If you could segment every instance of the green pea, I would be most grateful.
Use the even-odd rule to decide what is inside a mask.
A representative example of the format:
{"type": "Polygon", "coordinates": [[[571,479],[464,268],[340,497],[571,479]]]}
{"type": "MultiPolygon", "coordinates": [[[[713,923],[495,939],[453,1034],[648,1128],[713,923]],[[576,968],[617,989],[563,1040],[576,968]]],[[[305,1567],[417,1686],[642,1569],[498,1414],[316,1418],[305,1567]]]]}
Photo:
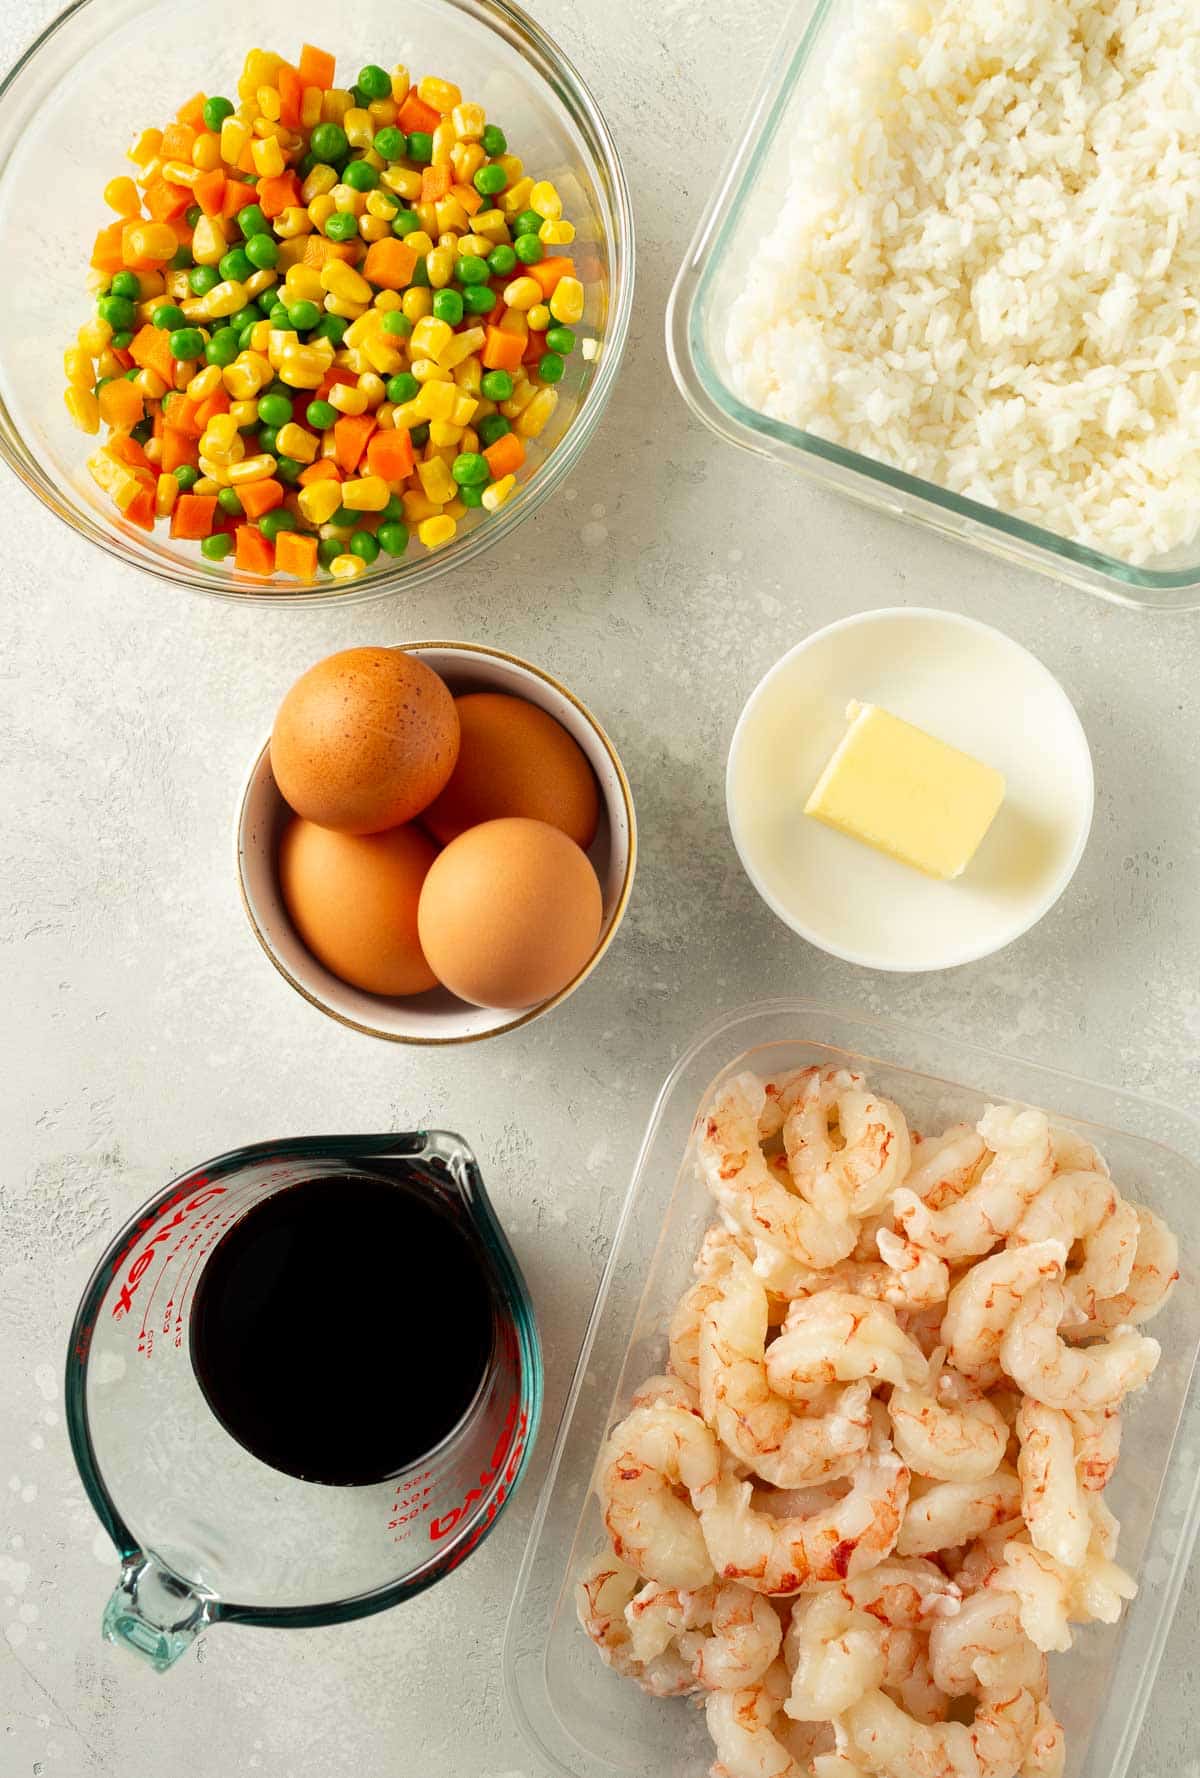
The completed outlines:
{"type": "Polygon", "coordinates": [[[293,417],[293,405],[291,400],[283,394],[271,391],[260,395],[258,399],[258,417],[265,425],[278,429],[289,423],[293,417]]]}
{"type": "Polygon", "coordinates": [[[200,329],[195,327],[181,327],[171,332],[169,336],[169,347],[173,358],[187,363],[203,356],[206,342],[200,329]]]}
{"type": "Polygon", "coordinates": [[[481,508],[483,504],[483,488],[475,486],[466,485],[459,488],[458,497],[467,508],[481,508]]]}
{"type": "Polygon", "coordinates": [[[471,285],[463,289],[463,301],[467,313],[474,315],[489,314],[494,307],[496,300],[495,294],[487,283],[471,285]]]}
{"type": "Polygon", "coordinates": [[[420,387],[416,378],[409,372],[398,372],[386,381],[385,390],[387,400],[394,404],[404,403],[415,399],[420,387]]]}
{"type": "Polygon", "coordinates": [[[339,505],[328,522],[340,529],[352,529],[359,523],[359,514],[347,508],[343,505],[339,505]]]}
{"type": "Polygon", "coordinates": [[[380,524],[375,535],[375,540],[380,548],[391,556],[399,556],[405,553],[409,540],[409,534],[406,526],[402,520],[390,519],[380,524]]]}
{"type": "Polygon", "coordinates": [[[190,248],[181,245],[176,251],[168,263],[169,269],[176,271],[185,271],[190,269],[193,263],[190,248]]]}
{"type": "Polygon", "coordinates": [[[486,283],[489,275],[488,260],[477,255],[463,254],[456,259],[454,271],[457,281],[464,286],[478,285],[486,283]]]}
{"type": "Polygon", "coordinates": [[[452,478],[461,486],[477,486],[485,484],[490,478],[491,472],[486,459],[478,452],[460,452],[451,466],[452,478]]]}
{"type": "Polygon", "coordinates": [[[140,300],[140,283],[136,274],[126,270],[121,270],[113,275],[109,288],[109,295],[135,300],[140,300]]]}
{"type": "Polygon", "coordinates": [[[101,390],[108,384],[117,379],[111,376],[99,377],[95,385],[94,393],[98,396],[101,390]]]}
{"type": "Polygon", "coordinates": [[[110,295],[100,298],[97,304],[97,313],[114,331],[131,329],[136,319],[136,312],[133,301],[128,297],[117,295],[110,295]]]}
{"type": "Polygon", "coordinates": [[[281,302],[277,301],[272,306],[268,318],[273,329],[284,330],[291,330],[290,310],[281,302]]]}
{"type": "Polygon", "coordinates": [[[544,257],[544,248],[536,233],[522,233],[517,236],[512,247],[518,260],[527,265],[537,264],[544,257]]]}
{"type": "Polygon", "coordinates": [[[561,380],[565,369],[564,359],[559,354],[552,352],[545,352],[538,362],[537,371],[539,379],[543,382],[549,384],[556,384],[561,380]]]}
{"type": "Polygon", "coordinates": [[[305,154],[297,165],[297,174],[301,181],[305,180],[319,162],[316,156],[309,151],[305,154]]]}
{"type": "Polygon", "coordinates": [[[287,311],[290,327],[298,332],[306,332],[317,326],[322,316],[323,311],[316,303],[308,299],[300,299],[287,305],[287,311]]]}
{"type": "Polygon", "coordinates": [[[279,255],[279,246],[272,234],[260,233],[248,237],[243,253],[254,269],[272,269],[276,266],[279,255]]]}
{"type": "Polygon", "coordinates": [[[279,456],[277,460],[275,473],[276,479],[288,484],[293,484],[297,483],[305,466],[301,461],[285,456],[279,456]]]}
{"type": "Polygon", "coordinates": [[[423,422],[417,426],[410,429],[410,439],[414,449],[422,448],[429,442],[429,426],[427,422],[423,422]]]}
{"type": "Polygon", "coordinates": [[[545,219],[537,212],[529,209],[520,213],[510,225],[514,239],[524,234],[531,233],[536,235],[540,229],[545,219]]]}
{"type": "Polygon", "coordinates": [[[333,211],[325,223],[325,234],[329,239],[340,242],[355,238],[358,233],[358,218],[352,212],[342,211],[333,211]]]}
{"type": "Polygon", "coordinates": [[[164,303],[154,311],[153,324],[156,328],[174,330],[188,327],[187,319],[180,308],[170,303],[164,303]]]}
{"type": "Polygon", "coordinates": [[[222,280],[241,282],[253,275],[254,266],[243,248],[235,247],[221,257],[218,267],[222,280]]]}
{"type": "Polygon", "coordinates": [[[328,338],[336,347],[340,346],[349,324],[346,318],[331,314],[326,314],[323,320],[310,336],[310,340],[328,338]]]}
{"type": "Polygon", "coordinates": [[[499,413],[486,416],[479,421],[476,428],[484,446],[489,447],[511,430],[509,421],[499,413]]]}
{"type": "Polygon", "coordinates": [[[113,334],[109,343],[113,350],[126,350],[130,347],[134,336],[132,330],[119,330],[113,334]]]}
{"type": "Polygon", "coordinates": [[[570,327],[559,324],[548,329],[545,336],[546,346],[551,351],[566,357],[572,352],[576,343],[576,335],[570,327]]]}
{"type": "Polygon", "coordinates": [[[408,139],[408,158],[417,165],[429,164],[432,159],[433,146],[431,133],[422,131],[410,132],[408,139]]]}
{"type": "Polygon", "coordinates": [[[123,374],[125,380],[134,381],[140,373],[139,368],[135,365],[126,370],[123,374]]]}
{"type": "Polygon", "coordinates": [[[325,399],[317,399],[310,402],[306,410],[305,417],[309,426],[315,430],[323,432],[335,424],[339,412],[325,399]]]}
{"type": "Polygon", "coordinates": [[[405,523],[405,514],[402,499],[397,495],[393,493],[389,495],[387,503],[377,516],[380,524],[390,523],[401,524],[405,523]]]}
{"type": "Polygon", "coordinates": [[[213,96],[206,99],[202,114],[206,128],[215,133],[219,132],[225,119],[234,113],[235,107],[228,98],[221,96],[213,96]]]}
{"type": "Polygon", "coordinates": [[[240,351],[251,350],[253,345],[253,331],[258,322],[252,322],[242,327],[238,332],[238,347],[240,351]]]}
{"type": "Polygon", "coordinates": [[[359,529],[354,531],[349,541],[349,552],[357,556],[369,565],[375,562],[379,554],[380,547],[374,534],[365,530],[359,529]]]}
{"type": "Polygon", "coordinates": [[[221,280],[217,267],[208,265],[197,265],[190,269],[188,275],[188,286],[195,296],[206,296],[221,280]]]}
{"type": "Polygon", "coordinates": [[[343,170],[343,181],[353,189],[360,192],[366,192],[374,189],[379,183],[379,172],[366,160],[358,159],[350,162],[343,170]]]}
{"type": "Polygon", "coordinates": [[[400,309],[383,311],[382,331],[389,336],[404,338],[411,336],[413,329],[413,324],[400,309]]]}
{"type": "Polygon", "coordinates": [[[394,162],[403,158],[407,150],[407,141],[403,132],[395,126],[387,126],[376,133],[373,140],[374,151],[387,161],[394,162]]]}
{"type": "Polygon", "coordinates": [[[273,544],[280,530],[294,531],[297,527],[297,521],[294,515],[285,508],[277,507],[263,514],[257,522],[264,537],[273,544]]]}
{"type": "Polygon", "coordinates": [[[250,203],[242,208],[237,215],[237,223],[244,238],[248,239],[255,235],[271,232],[271,226],[260,206],[256,203],[250,203]]]}
{"type": "Polygon", "coordinates": [[[481,393],[489,400],[499,403],[511,398],[514,386],[511,374],[502,368],[485,371],[481,380],[481,393]]]}
{"type": "Polygon", "coordinates": [[[372,101],[391,97],[392,89],[390,76],[380,65],[368,64],[361,69],[357,82],[359,89],[372,101]]]}
{"type": "Polygon", "coordinates": [[[270,454],[274,454],[276,446],[276,428],[265,424],[260,426],[257,435],[258,446],[261,451],[270,454]]]}
{"type": "Polygon", "coordinates": [[[246,327],[263,318],[262,312],[256,303],[248,305],[227,318],[223,324],[228,326],[240,332],[246,327]]]}
{"type": "Polygon", "coordinates": [[[232,540],[226,532],[218,532],[202,538],[200,542],[201,553],[207,559],[216,562],[223,561],[233,547],[232,540]]]}
{"type": "Polygon", "coordinates": [[[244,508],[236,489],[232,487],[223,487],[218,491],[217,498],[218,505],[226,514],[236,517],[244,515],[244,508]]]}
{"type": "Polygon", "coordinates": [[[134,426],[131,432],[131,437],[138,443],[143,445],[149,441],[153,434],[153,423],[150,418],[146,418],[134,426]]]}
{"type": "Polygon", "coordinates": [[[205,348],[205,359],[207,364],[224,368],[233,363],[241,348],[237,330],[229,326],[222,326],[213,334],[205,348]]]}
{"type": "Polygon", "coordinates": [[[185,464],[177,466],[173,473],[176,481],[181,491],[185,492],[193,488],[199,477],[199,469],[194,466],[185,464]]]}
{"type": "Polygon", "coordinates": [[[402,239],[420,227],[420,220],[411,209],[401,208],[392,219],[391,226],[393,234],[402,239]]]}
{"type": "Polygon", "coordinates": [[[415,287],[424,288],[429,288],[429,277],[426,259],[423,255],[417,260],[410,278],[410,285],[415,287]]]}
{"type": "Polygon", "coordinates": [[[199,221],[203,213],[199,205],[191,205],[185,212],[184,220],[187,227],[194,229],[199,221]]]}
{"type": "Polygon", "coordinates": [[[462,296],[456,291],[450,288],[443,288],[436,291],[432,303],[432,313],[435,318],[453,327],[459,326],[463,318],[464,309],[462,296]]]}
{"type": "Polygon", "coordinates": [[[507,139],[505,133],[499,126],[492,124],[487,124],[484,129],[482,136],[482,147],[489,158],[494,159],[503,154],[507,151],[507,139]]]}
{"type": "Polygon", "coordinates": [[[488,197],[496,196],[504,191],[508,184],[508,177],[504,168],[492,163],[487,163],[478,168],[473,177],[473,183],[477,191],[482,195],[488,197]]]}
{"type": "Polygon", "coordinates": [[[333,166],[345,160],[349,150],[349,143],[345,131],[338,124],[331,122],[320,122],[312,131],[310,138],[310,151],[318,156],[321,162],[333,166]]]}
{"type": "Polygon", "coordinates": [[[275,286],[262,293],[253,306],[257,311],[259,318],[271,318],[277,308],[282,308],[286,311],[286,304],[283,299],[280,287],[275,286]]]}
{"type": "Polygon", "coordinates": [[[343,553],[341,540],[334,537],[326,537],[319,540],[317,550],[318,560],[321,566],[328,568],[336,557],[343,553]]]}
{"type": "Polygon", "coordinates": [[[496,246],[488,256],[486,262],[491,274],[496,277],[509,277],[517,266],[517,256],[512,246],[502,242],[496,246]]]}

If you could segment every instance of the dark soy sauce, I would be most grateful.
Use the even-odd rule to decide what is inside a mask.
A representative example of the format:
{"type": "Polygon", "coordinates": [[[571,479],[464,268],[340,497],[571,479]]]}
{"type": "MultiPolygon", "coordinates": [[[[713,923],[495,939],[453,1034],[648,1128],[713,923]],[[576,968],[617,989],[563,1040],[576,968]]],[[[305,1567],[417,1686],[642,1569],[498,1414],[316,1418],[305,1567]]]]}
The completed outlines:
{"type": "Polygon", "coordinates": [[[473,1400],[490,1358],[493,1333],[490,1285],[470,1240],[430,1190],[362,1175],[316,1177],[281,1190],[249,1210],[218,1242],[204,1267],[193,1303],[190,1342],[192,1366],[210,1407],[230,1435],[265,1464],[303,1480],[338,1485],[373,1484],[411,1468],[454,1428],[473,1400]]]}

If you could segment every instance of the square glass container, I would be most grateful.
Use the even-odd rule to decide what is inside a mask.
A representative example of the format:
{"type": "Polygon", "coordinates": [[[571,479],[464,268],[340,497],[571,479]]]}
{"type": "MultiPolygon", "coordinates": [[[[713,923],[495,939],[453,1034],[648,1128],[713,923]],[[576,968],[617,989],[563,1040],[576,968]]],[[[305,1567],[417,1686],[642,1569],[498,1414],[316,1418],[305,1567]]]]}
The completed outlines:
{"type": "Polygon", "coordinates": [[[770,227],[792,173],[788,126],[821,87],[832,47],[867,0],[796,0],[752,106],[743,134],[705,212],[675,280],[666,315],[667,349],[675,379],[690,408],[723,439],[790,465],[816,480],[888,513],[913,520],[1026,567],[1032,567],[1120,604],[1151,610],[1200,610],[1200,538],[1138,567],[828,441],[752,409],[735,394],[725,343],[730,309],[742,286],[743,270],[770,227]]]}
{"type": "MultiPolygon", "coordinates": [[[[929,1132],[957,1119],[975,1120],[993,1099],[1038,1105],[1100,1146],[1123,1193],[1160,1211],[1174,1229],[1186,1264],[1200,1242],[1200,1124],[1181,1111],[958,1041],[801,1001],[773,1001],[731,1013],[700,1036],[670,1072],[654,1108],[614,1236],[527,1545],[505,1634],[504,1669],[508,1701],[531,1748],[548,1770],[565,1778],[702,1778],[713,1756],[702,1714],[683,1700],[654,1700],[604,1666],[576,1621],[573,1585],[589,1559],[606,1545],[591,1482],[601,1443],[643,1380],[664,1368],[668,1317],[692,1277],[692,1261],[716,1207],[697,1173],[692,1148],[692,1122],[720,1080],[745,1068],[766,1074],[814,1063],[855,1067],[902,1106],[913,1126],[929,1132]]],[[[1140,1582],[1120,1624],[1079,1627],[1070,1653],[1050,1657],[1051,1700],[1068,1734],[1067,1778],[1124,1778],[1167,1638],[1200,1518],[1200,1387],[1194,1379],[1200,1336],[1200,1299],[1187,1277],[1151,1327],[1164,1352],[1150,1385],[1128,1403],[1123,1457],[1106,1496],[1122,1525],[1118,1559],[1140,1582]]]]}

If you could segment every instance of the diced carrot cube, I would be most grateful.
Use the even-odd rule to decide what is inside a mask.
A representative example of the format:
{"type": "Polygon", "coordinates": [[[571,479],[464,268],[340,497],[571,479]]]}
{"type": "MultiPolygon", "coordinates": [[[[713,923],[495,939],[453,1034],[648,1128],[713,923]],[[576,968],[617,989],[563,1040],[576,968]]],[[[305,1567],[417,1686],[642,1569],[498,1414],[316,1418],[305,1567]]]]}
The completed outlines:
{"type": "Polygon", "coordinates": [[[236,163],[237,170],[257,177],[257,170],[252,152],[253,137],[242,150],[236,163]]]}
{"type": "Polygon", "coordinates": [[[150,472],[151,466],[140,444],[126,433],[118,432],[111,435],[104,448],[108,455],[138,469],[150,472]]]}
{"type": "Polygon", "coordinates": [[[333,87],[335,76],[335,59],[333,55],[306,43],[302,48],[298,66],[298,72],[302,87],[316,87],[326,92],[333,87]]]}
{"type": "Polygon", "coordinates": [[[317,539],[312,535],[284,530],[277,534],[275,546],[275,569],[299,579],[311,580],[315,576],[317,564],[317,539]]]}
{"type": "Polygon", "coordinates": [[[299,485],[306,486],[318,481],[331,478],[340,481],[342,477],[341,471],[333,458],[317,458],[302,471],[299,477],[299,485]]]}
{"type": "Polygon", "coordinates": [[[562,277],[574,274],[574,264],[570,258],[563,256],[551,256],[524,268],[526,274],[530,275],[538,282],[546,299],[551,295],[562,277]]]}
{"type": "Polygon", "coordinates": [[[223,388],[219,388],[212,394],[194,407],[194,422],[198,430],[197,436],[202,435],[212,417],[228,412],[231,404],[229,395],[223,388]]]}
{"type": "Polygon", "coordinates": [[[270,543],[256,526],[241,525],[236,528],[236,546],[235,561],[238,569],[264,577],[272,573],[274,565],[274,553],[270,543]]]}
{"type": "Polygon", "coordinates": [[[300,205],[300,187],[295,173],[289,169],[282,174],[259,178],[256,188],[259,202],[264,214],[269,218],[280,216],[287,207],[300,205]]]}
{"type": "Polygon", "coordinates": [[[359,245],[353,241],[341,242],[332,241],[314,232],[306,237],[303,264],[319,269],[330,260],[336,259],[354,264],[359,256],[359,245]]]}
{"type": "Polygon", "coordinates": [[[139,489],[132,500],[124,509],[124,517],[140,528],[149,531],[153,529],[155,520],[155,501],[153,485],[139,489]]]}
{"type": "Polygon", "coordinates": [[[370,437],[377,427],[377,422],[373,414],[365,413],[357,416],[343,415],[335,422],[334,429],[336,460],[345,473],[350,474],[355,470],[366,448],[370,437]]]}
{"type": "Polygon", "coordinates": [[[326,371],[313,399],[327,399],[330,389],[339,384],[355,386],[358,380],[356,375],[345,367],[334,365],[326,371]]]}
{"type": "Polygon", "coordinates": [[[174,378],[174,361],[171,355],[168,330],[155,328],[151,323],[146,323],[139,330],[130,344],[129,349],[133,361],[140,367],[154,371],[170,388],[174,378]]]}
{"type": "Polygon", "coordinates": [[[203,92],[197,92],[178,109],[176,116],[178,123],[190,126],[197,134],[206,128],[203,115],[206,96],[203,92]]]}
{"type": "Polygon", "coordinates": [[[369,247],[361,269],[363,275],[376,286],[399,291],[409,286],[418,258],[417,253],[402,240],[388,236],[373,242],[369,247]]]}
{"type": "Polygon", "coordinates": [[[158,156],[164,161],[177,160],[190,163],[197,132],[190,124],[177,122],[168,125],[163,134],[158,156]]]}
{"type": "Polygon", "coordinates": [[[176,391],[169,391],[163,398],[162,406],[166,423],[182,432],[188,437],[199,438],[204,428],[197,419],[198,405],[184,393],[176,391]]]}
{"type": "Polygon", "coordinates": [[[174,427],[164,425],[161,433],[162,445],[161,470],[165,473],[171,473],[181,466],[198,466],[198,451],[196,440],[174,427]]]}
{"type": "Polygon", "coordinates": [[[170,533],[176,539],[199,540],[211,534],[217,504],[216,495],[197,495],[185,492],[180,494],[174,505],[170,533]]]}
{"type": "Polygon", "coordinates": [[[507,474],[515,472],[525,461],[524,443],[516,433],[509,432],[498,439],[482,453],[487,461],[494,480],[500,480],[507,474]]]}
{"type": "Polygon", "coordinates": [[[483,207],[485,200],[473,186],[459,183],[455,183],[451,189],[453,194],[469,215],[474,215],[483,207]]]}
{"type": "Polygon", "coordinates": [[[451,168],[445,164],[424,166],[421,175],[421,202],[438,202],[449,194],[452,183],[451,168]]]}
{"type": "Polygon", "coordinates": [[[99,230],[96,236],[90,264],[94,267],[108,273],[120,270],[124,262],[122,255],[122,238],[127,219],[123,218],[99,230]]]}
{"type": "Polygon", "coordinates": [[[482,364],[489,369],[505,369],[511,371],[516,369],[521,365],[525,344],[524,339],[519,335],[505,332],[501,328],[489,324],[486,329],[485,343],[481,356],[482,364]]]}
{"type": "Polygon", "coordinates": [[[438,127],[442,117],[431,107],[421,100],[415,88],[410,89],[400,107],[396,120],[399,127],[406,135],[416,131],[430,134],[438,127]]]}
{"type": "Polygon", "coordinates": [[[293,130],[300,128],[303,83],[300,74],[290,64],[282,63],[276,71],[276,84],[280,99],[280,123],[287,128],[293,130]]]}
{"type": "Polygon", "coordinates": [[[241,210],[256,201],[255,188],[227,175],[221,210],[222,219],[229,220],[235,218],[241,210]]]}
{"type": "Polygon", "coordinates": [[[154,220],[170,222],[185,213],[192,201],[191,191],[187,187],[172,184],[164,179],[156,179],[146,188],[144,199],[147,211],[154,220]]]}
{"type": "Polygon", "coordinates": [[[248,518],[255,520],[282,504],[284,493],[282,484],[276,479],[268,477],[256,482],[245,484],[238,490],[244,512],[248,518]]]}
{"type": "Polygon", "coordinates": [[[406,428],[397,428],[375,431],[370,438],[367,449],[367,462],[369,471],[389,482],[398,481],[409,475],[415,466],[411,436],[406,428]]]}
{"type": "Polygon", "coordinates": [[[206,216],[215,217],[221,215],[227,186],[226,176],[223,168],[218,167],[201,175],[193,188],[193,194],[195,201],[206,216]]]}

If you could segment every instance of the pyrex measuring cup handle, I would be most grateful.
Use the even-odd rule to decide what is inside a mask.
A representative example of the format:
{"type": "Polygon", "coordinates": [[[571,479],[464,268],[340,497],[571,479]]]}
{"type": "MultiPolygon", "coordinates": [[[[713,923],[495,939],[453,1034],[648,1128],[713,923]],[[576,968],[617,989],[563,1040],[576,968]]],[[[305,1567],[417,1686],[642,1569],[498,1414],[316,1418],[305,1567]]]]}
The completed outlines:
{"type": "Polygon", "coordinates": [[[120,1583],[111,1595],[104,1613],[102,1629],[105,1639],[133,1651],[159,1672],[164,1672],[183,1655],[199,1634],[214,1621],[217,1614],[216,1601],[192,1592],[185,1583],[156,1564],[153,1558],[139,1551],[124,1559],[120,1583]]]}

